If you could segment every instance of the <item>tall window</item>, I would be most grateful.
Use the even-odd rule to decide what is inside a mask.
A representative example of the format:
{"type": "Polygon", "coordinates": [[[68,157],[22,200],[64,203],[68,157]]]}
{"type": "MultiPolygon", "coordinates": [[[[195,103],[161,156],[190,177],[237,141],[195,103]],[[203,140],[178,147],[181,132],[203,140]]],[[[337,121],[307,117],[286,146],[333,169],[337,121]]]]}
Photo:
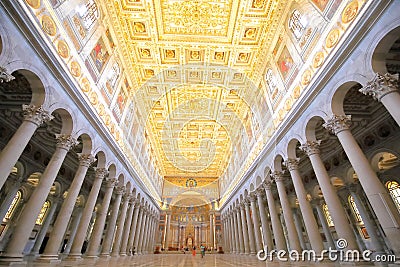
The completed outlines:
{"type": "Polygon", "coordinates": [[[46,216],[47,212],[50,207],[50,203],[49,201],[45,201],[36,220],[36,225],[42,225],[46,216]]]}
{"type": "Polygon", "coordinates": [[[19,189],[14,197],[14,198],[6,213],[4,219],[3,217],[3,222],[6,222],[11,219],[12,216],[15,211],[18,204],[22,197],[22,193],[19,189]]]}
{"type": "Polygon", "coordinates": [[[327,204],[323,204],[322,207],[322,209],[324,213],[327,223],[329,227],[333,227],[334,225],[330,212],[329,212],[327,204]]]}
{"type": "Polygon", "coordinates": [[[388,181],[386,184],[387,189],[388,189],[391,196],[393,200],[396,205],[397,208],[400,212],[400,185],[398,182],[394,181],[388,181]]]}
{"type": "Polygon", "coordinates": [[[299,40],[303,34],[306,26],[307,22],[304,16],[303,17],[299,11],[295,9],[291,15],[289,21],[289,28],[292,32],[296,39],[299,40]]]}
{"type": "Polygon", "coordinates": [[[353,195],[352,197],[351,194],[348,198],[348,200],[352,210],[352,212],[357,223],[364,224],[361,216],[355,202],[354,201],[353,195]]]}

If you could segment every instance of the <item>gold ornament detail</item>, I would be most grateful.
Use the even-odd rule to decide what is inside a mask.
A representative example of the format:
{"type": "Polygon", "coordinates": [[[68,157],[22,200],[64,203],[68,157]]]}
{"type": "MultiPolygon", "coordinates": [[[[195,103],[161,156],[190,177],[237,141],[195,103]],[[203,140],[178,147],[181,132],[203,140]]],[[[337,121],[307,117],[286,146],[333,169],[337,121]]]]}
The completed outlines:
{"type": "Polygon", "coordinates": [[[71,74],[75,77],[80,77],[81,75],[81,68],[78,62],[74,61],[71,64],[70,68],[71,74]]]}
{"type": "Polygon", "coordinates": [[[340,31],[338,29],[334,29],[332,30],[331,30],[326,39],[326,46],[327,48],[331,48],[335,46],[338,43],[340,35],[340,31]]]}
{"type": "Polygon", "coordinates": [[[359,7],[358,2],[357,0],[350,2],[345,8],[342,14],[342,22],[346,24],[347,23],[351,22],[356,16],[358,12],[359,7]]]}
{"type": "Polygon", "coordinates": [[[48,15],[44,15],[41,20],[42,30],[50,36],[55,36],[57,31],[55,23],[53,19],[49,16],[48,15]]]}
{"type": "Polygon", "coordinates": [[[60,56],[66,59],[69,58],[70,54],[70,50],[69,47],[65,41],[61,40],[57,42],[57,51],[60,56]]]}
{"type": "Polygon", "coordinates": [[[311,71],[309,70],[307,70],[303,73],[302,78],[302,85],[308,85],[310,83],[312,76],[311,71]]]}
{"type": "Polygon", "coordinates": [[[324,53],[320,51],[321,52],[316,53],[316,55],[314,57],[313,62],[313,66],[314,68],[318,68],[323,64],[324,60],[324,53]]]}
{"type": "Polygon", "coordinates": [[[26,0],[26,3],[31,7],[35,9],[38,9],[40,6],[40,0],[26,0]]]}

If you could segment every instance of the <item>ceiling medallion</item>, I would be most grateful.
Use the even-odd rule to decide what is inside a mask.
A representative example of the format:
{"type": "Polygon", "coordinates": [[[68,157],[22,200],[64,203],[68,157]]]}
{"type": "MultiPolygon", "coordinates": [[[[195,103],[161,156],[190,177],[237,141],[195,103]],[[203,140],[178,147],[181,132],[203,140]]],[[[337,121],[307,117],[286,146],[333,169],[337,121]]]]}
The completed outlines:
{"type": "Polygon", "coordinates": [[[47,33],[50,36],[55,36],[57,31],[56,26],[54,21],[50,16],[46,15],[44,15],[41,20],[41,23],[43,31],[47,33]]]}
{"type": "Polygon", "coordinates": [[[314,68],[318,68],[323,64],[324,60],[324,53],[320,51],[321,52],[316,53],[316,55],[314,57],[313,62],[313,66],[314,68]]]}
{"type": "Polygon", "coordinates": [[[327,48],[331,48],[335,46],[338,42],[339,41],[340,33],[339,29],[334,29],[332,30],[331,30],[326,39],[326,46],[327,48]]]}
{"type": "Polygon", "coordinates": [[[66,59],[69,57],[70,53],[69,47],[68,46],[66,42],[62,40],[60,40],[59,42],[58,40],[57,47],[57,51],[60,56],[66,59]]]}
{"type": "Polygon", "coordinates": [[[80,77],[81,75],[81,68],[78,62],[74,61],[72,62],[71,63],[70,70],[72,75],[75,77],[80,77]]]}
{"type": "Polygon", "coordinates": [[[359,6],[358,5],[358,1],[356,0],[351,2],[345,7],[345,8],[342,14],[342,22],[344,23],[348,23],[352,21],[356,16],[358,11],[359,6]]]}
{"type": "Polygon", "coordinates": [[[38,9],[40,6],[40,0],[26,0],[26,3],[30,6],[35,9],[38,9]]]}

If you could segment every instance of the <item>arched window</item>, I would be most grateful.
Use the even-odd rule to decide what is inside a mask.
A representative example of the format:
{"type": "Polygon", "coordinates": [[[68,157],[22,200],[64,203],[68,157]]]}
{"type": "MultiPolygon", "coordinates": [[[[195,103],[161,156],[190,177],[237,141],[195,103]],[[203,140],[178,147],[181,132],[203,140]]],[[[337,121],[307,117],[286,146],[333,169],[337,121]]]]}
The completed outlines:
{"type": "Polygon", "coordinates": [[[292,32],[296,39],[299,40],[303,34],[306,26],[307,22],[305,18],[299,11],[295,9],[292,13],[289,20],[289,28],[292,32]]]}
{"type": "Polygon", "coordinates": [[[400,212],[400,185],[398,182],[394,181],[388,181],[386,184],[387,189],[388,189],[391,196],[393,200],[396,205],[397,208],[400,212]]]}
{"type": "Polygon", "coordinates": [[[3,217],[3,222],[6,222],[11,219],[11,218],[15,211],[18,204],[22,197],[22,193],[19,189],[14,197],[6,213],[4,219],[3,217]]]}
{"type": "Polygon", "coordinates": [[[348,200],[352,210],[352,212],[357,223],[364,224],[358,209],[354,201],[354,200],[353,196],[349,195],[348,200]]]}
{"type": "Polygon", "coordinates": [[[50,203],[49,201],[45,201],[36,220],[36,225],[42,225],[46,216],[47,212],[48,211],[50,207],[50,203]]]}
{"type": "Polygon", "coordinates": [[[324,213],[327,223],[329,227],[333,227],[334,225],[330,212],[329,212],[327,204],[323,204],[322,207],[322,209],[324,213]]]}

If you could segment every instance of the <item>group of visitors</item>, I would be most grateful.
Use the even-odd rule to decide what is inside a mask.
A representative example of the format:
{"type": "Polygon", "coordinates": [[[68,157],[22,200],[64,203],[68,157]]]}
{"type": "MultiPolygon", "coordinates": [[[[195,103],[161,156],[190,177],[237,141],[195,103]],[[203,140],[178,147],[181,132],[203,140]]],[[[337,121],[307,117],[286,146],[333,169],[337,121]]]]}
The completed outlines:
{"type": "MultiPolygon", "coordinates": [[[[200,250],[202,259],[205,255],[205,251],[206,249],[204,245],[202,243],[200,247],[200,250]]],[[[195,245],[192,249],[192,255],[195,256],[196,256],[196,249],[195,245]]]]}

